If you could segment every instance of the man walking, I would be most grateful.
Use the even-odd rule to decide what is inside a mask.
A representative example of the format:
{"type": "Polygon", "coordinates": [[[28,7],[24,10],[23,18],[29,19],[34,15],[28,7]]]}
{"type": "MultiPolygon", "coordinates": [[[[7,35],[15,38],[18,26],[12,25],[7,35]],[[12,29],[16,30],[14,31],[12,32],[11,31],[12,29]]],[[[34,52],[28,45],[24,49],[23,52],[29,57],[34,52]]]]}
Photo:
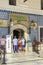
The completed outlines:
{"type": "Polygon", "coordinates": [[[18,44],[17,43],[18,41],[15,35],[13,41],[14,48],[14,52],[18,52],[18,44]]]}

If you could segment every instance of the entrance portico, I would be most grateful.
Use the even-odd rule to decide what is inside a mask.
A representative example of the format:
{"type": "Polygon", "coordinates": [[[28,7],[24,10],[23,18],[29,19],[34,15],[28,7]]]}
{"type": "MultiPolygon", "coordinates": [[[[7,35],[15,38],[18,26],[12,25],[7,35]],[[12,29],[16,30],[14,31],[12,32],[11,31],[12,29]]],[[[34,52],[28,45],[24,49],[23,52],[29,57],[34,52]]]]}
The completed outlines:
{"type": "MultiPolygon", "coordinates": [[[[18,36],[20,32],[21,36],[23,32],[23,35],[27,41],[28,39],[28,28],[23,25],[19,24],[15,24],[17,25],[13,25],[10,29],[10,33],[13,39],[13,37],[15,30],[18,36]],[[22,32],[19,31],[23,30],[22,31],[22,32]]],[[[26,46],[25,50],[29,49],[28,48],[28,44],[26,44],[26,46]]]]}
{"type": "MultiPolygon", "coordinates": [[[[28,20],[28,16],[27,15],[19,14],[10,14],[10,33],[12,37],[13,40],[13,35],[15,34],[18,39],[19,34],[20,35],[22,36],[22,33],[25,38],[27,42],[28,38],[28,35],[29,37],[28,32],[28,24],[29,24],[28,20]]],[[[26,46],[25,50],[29,50],[26,48],[28,48],[28,44],[26,42],[26,46]]]]}

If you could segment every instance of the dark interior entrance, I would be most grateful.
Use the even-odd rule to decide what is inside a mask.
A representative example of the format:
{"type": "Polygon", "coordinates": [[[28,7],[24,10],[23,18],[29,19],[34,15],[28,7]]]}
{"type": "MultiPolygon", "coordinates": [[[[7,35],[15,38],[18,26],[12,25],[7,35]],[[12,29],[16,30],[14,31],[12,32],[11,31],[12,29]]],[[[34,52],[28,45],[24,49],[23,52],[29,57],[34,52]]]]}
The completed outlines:
{"type": "Polygon", "coordinates": [[[20,35],[23,36],[24,36],[24,31],[20,29],[15,29],[17,30],[13,30],[13,38],[15,35],[17,39],[20,35]]]}
{"type": "Polygon", "coordinates": [[[16,36],[17,39],[19,36],[19,31],[15,30],[13,32],[13,36],[16,36]]]}

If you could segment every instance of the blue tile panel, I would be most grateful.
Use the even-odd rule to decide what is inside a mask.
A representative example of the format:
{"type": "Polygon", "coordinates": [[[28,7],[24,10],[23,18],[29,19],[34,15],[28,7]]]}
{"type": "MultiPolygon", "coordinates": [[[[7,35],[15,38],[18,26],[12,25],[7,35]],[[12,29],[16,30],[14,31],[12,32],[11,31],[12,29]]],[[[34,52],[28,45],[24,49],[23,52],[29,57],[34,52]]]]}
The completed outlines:
{"type": "Polygon", "coordinates": [[[39,26],[43,26],[43,16],[38,16],[38,24],[39,26]]]}
{"type": "Polygon", "coordinates": [[[0,28],[0,38],[1,38],[3,34],[4,36],[8,34],[8,28],[0,28]]]}
{"type": "MultiPolygon", "coordinates": [[[[0,10],[0,19],[3,20],[1,19],[8,20],[9,16],[8,17],[8,12],[6,11],[0,10]]],[[[3,34],[5,36],[7,33],[8,35],[8,28],[0,27],[0,38],[1,38],[3,34]]]]}
{"type": "MultiPolygon", "coordinates": [[[[32,20],[37,23],[39,27],[40,26],[43,26],[43,14],[42,16],[40,15],[34,15],[30,14],[32,15],[28,15],[29,24],[32,20]]],[[[31,29],[31,32],[30,37],[32,42],[34,38],[35,35],[38,42],[39,38],[39,34],[38,27],[36,28],[38,29],[31,29]]]]}
{"type": "Polygon", "coordinates": [[[8,19],[8,12],[2,11],[0,11],[0,19],[8,19]]]}

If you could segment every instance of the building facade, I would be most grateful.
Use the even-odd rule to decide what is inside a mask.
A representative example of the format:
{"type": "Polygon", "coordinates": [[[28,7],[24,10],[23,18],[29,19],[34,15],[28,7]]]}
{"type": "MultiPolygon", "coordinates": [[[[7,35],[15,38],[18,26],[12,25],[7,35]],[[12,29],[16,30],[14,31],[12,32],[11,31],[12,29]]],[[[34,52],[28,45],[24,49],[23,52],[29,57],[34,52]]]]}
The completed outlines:
{"type": "Polygon", "coordinates": [[[33,40],[33,39],[35,36],[37,40],[43,42],[43,4],[42,6],[43,1],[41,0],[1,0],[0,3],[0,37],[3,35],[8,35],[6,34],[10,33],[12,37],[12,39],[15,34],[17,37],[17,39],[19,35],[21,35],[25,37],[27,39],[25,40],[31,39],[32,42],[33,40]],[[29,28],[31,25],[30,26],[31,22],[32,21],[37,24],[36,28],[33,24],[33,28],[32,26],[31,29],[29,28]],[[34,29],[34,27],[35,27],[35,28],[34,29]]]}

